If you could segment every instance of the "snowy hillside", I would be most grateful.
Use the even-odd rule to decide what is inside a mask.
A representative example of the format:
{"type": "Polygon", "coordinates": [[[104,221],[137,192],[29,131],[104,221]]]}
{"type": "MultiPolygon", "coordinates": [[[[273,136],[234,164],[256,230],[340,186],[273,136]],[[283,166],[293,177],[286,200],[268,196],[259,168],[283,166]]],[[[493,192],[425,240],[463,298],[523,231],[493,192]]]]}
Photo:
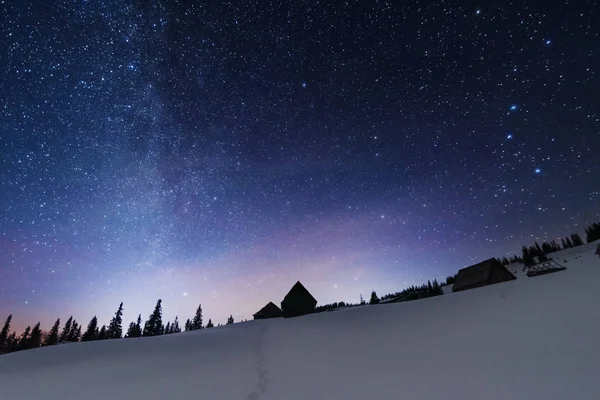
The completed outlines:
{"type": "Polygon", "coordinates": [[[263,399],[278,400],[391,398],[395,399],[526,400],[600,399],[600,353],[600,259],[593,254],[596,243],[552,254],[554,259],[566,262],[567,270],[533,278],[520,277],[515,281],[417,301],[355,308],[285,320],[254,321],[205,330],[158,337],[71,344],[9,354],[0,357],[0,384],[2,399],[38,400],[177,399],[263,399]]]}

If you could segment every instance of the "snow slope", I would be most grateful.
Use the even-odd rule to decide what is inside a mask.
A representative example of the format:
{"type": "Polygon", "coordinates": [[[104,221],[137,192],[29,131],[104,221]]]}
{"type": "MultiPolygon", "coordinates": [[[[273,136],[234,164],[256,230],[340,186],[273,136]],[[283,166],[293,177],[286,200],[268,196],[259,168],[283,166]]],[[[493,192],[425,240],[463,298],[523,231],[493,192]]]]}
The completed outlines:
{"type": "Polygon", "coordinates": [[[396,399],[531,400],[600,399],[600,289],[600,259],[593,255],[595,244],[555,254],[568,260],[565,271],[417,301],[354,308],[291,319],[252,321],[219,328],[158,337],[72,344],[9,354],[0,357],[0,393],[3,400],[126,399],[253,399],[288,400],[392,398],[396,399]]]}

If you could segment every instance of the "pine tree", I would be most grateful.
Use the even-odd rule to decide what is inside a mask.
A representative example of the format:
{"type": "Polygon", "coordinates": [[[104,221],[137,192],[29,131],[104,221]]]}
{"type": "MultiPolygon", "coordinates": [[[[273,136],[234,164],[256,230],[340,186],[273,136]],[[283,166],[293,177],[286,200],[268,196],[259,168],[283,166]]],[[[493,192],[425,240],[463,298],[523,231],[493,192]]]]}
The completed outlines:
{"type": "Polygon", "coordinates": [[[579,234],[575,233],[570,235],[572,240],[573,246],[579,246],[584,244],[584,243],[579,234]]]}
{"type": "Polygon", "coordinates": [[[167,322],[167,325],[165,327],[165,334],[169,334],[172,333],[171,330],[171,326],[170,322],[167,322]]]}
{"type": "Polygon", "coordinates": [[[55,345],[58,343],[59,335],[60,323],[60,319],[61,318],[57,319],[55,323],[51,329],[44,342],[44,346],[55,345]]]}
{"type": "Polygon", "coordinates": [[[123,306],[123,302],[121,302],[119,307],[115,315],[110,322],[107,331],[107,339],[121,339],[123,334],[122,329],[122,322],[123,306]]]}
{"type": "Polygon", "coordinates": [[[369,304],[379,304],[380,300],[377,295],[375,291],[372,291],[370,300],[369,304]]]}
{"type": "Polygon", "coordinates": [[[523,264],[526,266],[531,266],[534,264],[533,255],[530,249],[523,245],[522,250],[522,254],[523,264]]]}
{"type": "Polygon", "coordinates": [[[105,340],[108,338],[107,335],[107,330],[106,325],[103,325],[100,330],[98,334],[97,340],[105,340]]]}
{"type": "Polygon", "coordinates": [[[232,316],[231,314],[227,321],[227,325],[235,323],[234,322],[234,318],[232,316]]]}
{"type": "Polygon", "coordinates": [[[197,309],[196,313],[192,320],[191,325],[191,329],[189,330],[198,330],[203,328],[202,322],[202,308],[200,304],[197,309]]]}
{"type": "Polygon", "coordinates": [[[16,335],[16,332],[12,332],[7,338],[5,343],[4,352],[9,353],[9,352],[13,352],[18,350],[18,343],[19,341],[16,335]]]}
{"type": "Polygon", "coordinates": [[[174,321],[171,327],[171,331],[174,333],[178,333],[181,332],[181,329],[179,325],[178,316],[176,316],[174,321]]]}
{"type": "Polygon", "coordinates": [[[210,318],[209,319],[209,320],[206,326],[206,328],[210,328],[214,327],[214,326],[210,318]]]}
{"type": "Polygon", "coordinates": [[[143,336],[153,336],[160,335],[162,328],[162,307],[161,305],[162,301],[160,298],[157,303],[153,312],[146,323],[144,329],[143,336]]]}
{"type": "Polygon", "coordinates": [[[141,322],[141,313],[138,317],[137,322],[131,322],[129,326],[129,328],[125,337],[128,338],[141,337],[142,333],[141,322]]]}
{"type": "Polygon", "coordinates": [[[363,298],[362,294],[360,294],[360,305],[365,305],[366,303],[364,299],[363,298]]]}
{"type": "Polygon", "coordinates": [[[592,224],[592,225],[585,229],[586,235],[586,241],[587,243],[591,243],[595,241],[600,239],[600,223],[596,223],[598,222],[592,224]]]}
{"type": "Polygon", "coordinates": [[[72,324],[73,318],[71,315],[64,326],[61,334],[59,338],[59,342],[63,342],[67,341],[69,333],[70,333],[72,324]]]}
{"type": "Polygon", "coordinates": [[[137,337],[141,337],[142,335],[142,328],[141,323],[142,319],[141,318],[141,314],[139,314],[136,323],[136,333],[137,337]]]}
{"type": "Polygon", "coordinates": [[[563,238],[561,239],[562,243],[562,249],[566,249],[567,248],[567,244],[565,243],[565,239],[563,238]]]}
{"type": "Polygon", "coordinates": [[[77,342],[80,340],[81,336],[81,326],[77,323],[76,319],[75,321],[74,319],[68,336],[67,339],[68,342],[77,342]]]}
{"type": "Polygon", "coordinates": [[[438,279],[434,279],[433,285],[433,295],[435,296],[439,295],[443,295],[443,291],[437,280],[438,279]]]}
{"type": "Polygon", "coordinates": [[[40,322],[38,322],[31,331],[30,338],[29,336],[27,347],[29,349],[37,348],[41,346],[42,338],[42,331],[40,326],[40,322]]]}
{"type": "Polygon", "coordinates": [[[95,315],[90,321],[88,325],[86,330],[81,339],[81,341],[85,342],[88,341],[93,341],[98,339],[99,332],[98,325],[97,317],[95,315]]]}
{"type": "Polygon", "coordinates": [[[4,350],[6,346],[6,342],[9,335],[11,320],[12,322],[12,314],[8,316],[2,329],[0,332],[0,352],[1,354],[4,350]]]}
{"type": "Polygon", "coordinates": [[[29,337],[31,329],[31,328],[32,327],[28,326],[27,327],[21,336],[18,342],[18,350],[24,350],[28,348],[29,342],[29,337]]]}
{"type": "Polygon", "coordinates": [[[566,243],[568,248],[573,248],[574,246],[570,238],[568,236],[566,239],[566,243]]]}
{"type": "Polygon", "coordinates": [[[135,337],[134,334],[136,326],[135,322],[131,321],[125,335],[125,338],[130,338],[135,337]]]}
{"type": "Polygon", "coordinates": [[[191,330],[191,327],[192,323],[190,319],[187,319],[185,325],[185,330],[186,332],[191,330]]]}
{"type": "Polygon", "coordinates": [[[549,243],[545,242],[543,242],[542,245],[542,252],[543,254],[547,254],[551,252],[552,250],[552,249],[549,243]]]}

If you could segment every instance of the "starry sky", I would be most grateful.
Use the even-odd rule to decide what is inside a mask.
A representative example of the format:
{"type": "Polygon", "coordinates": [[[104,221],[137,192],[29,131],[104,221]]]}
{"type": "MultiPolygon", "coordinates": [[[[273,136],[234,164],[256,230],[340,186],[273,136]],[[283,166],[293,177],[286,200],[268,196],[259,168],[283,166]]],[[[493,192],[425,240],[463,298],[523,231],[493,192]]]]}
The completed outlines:
{"type": "Polygon", "coordinates": [[[163,300],[164,319],[189,318],[201,302],[206,320],[223,323],[231,313],[236,320],[248,318],[270,300],[278,304],[296,280],[301,280],[321,304],[337,301],[355,302],[375,289],[380,295],[454,273],[460,268],[485,258],[515,254],[523,245],[572,233],[599,219],[600,79],[600,7],[595,1],[534,2],[374,1],[333,2],[262,0],[215,2],[176,0],[108,0],[0,1],[0,317],[13,313],[16,328],[40,321],[47,330],[56,318],[72,315],[85,325],[94,314],[105,324],[124,301],[124,323],[150,314],[158,297],[163,300]]]}

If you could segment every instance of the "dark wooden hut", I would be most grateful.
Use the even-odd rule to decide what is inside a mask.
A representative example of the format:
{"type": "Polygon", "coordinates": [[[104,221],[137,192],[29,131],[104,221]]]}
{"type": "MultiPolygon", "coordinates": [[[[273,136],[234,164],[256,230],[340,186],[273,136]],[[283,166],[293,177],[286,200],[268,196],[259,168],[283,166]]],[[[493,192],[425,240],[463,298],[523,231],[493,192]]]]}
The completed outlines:
{"type": "Polygon", "coordinates": [[[261,319],[278,318],[283,316],[283,311],[272,302],[270,302],[256,313],[253,316],[255,320],[261,319]]]}
{"type": "Polygon", "coordinates": [[[299,281],[292,287],[292,288],[284,298],[281,304],[282,313],[285,318],[300,316],[314,312],[317,302],[317,301],[299,281]]]}
{"type": "Polygon", "coordinates": [[[517,279],[504,265],[494,258],[492,258],[487,260],[466,268],[459,270],[457,277],[452,290],[456,292],[507,281],[517,279]]]}

